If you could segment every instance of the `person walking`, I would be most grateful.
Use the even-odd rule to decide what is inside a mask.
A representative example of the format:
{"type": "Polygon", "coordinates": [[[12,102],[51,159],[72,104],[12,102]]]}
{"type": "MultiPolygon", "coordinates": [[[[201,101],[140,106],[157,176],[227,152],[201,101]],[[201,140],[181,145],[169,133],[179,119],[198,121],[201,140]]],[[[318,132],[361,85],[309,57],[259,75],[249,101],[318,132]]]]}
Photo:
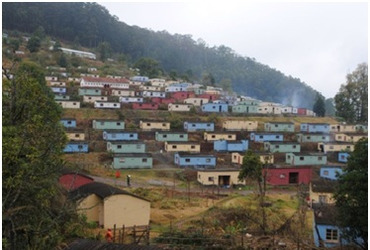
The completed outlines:
{"type": "Polygon", "coordinates": [[[109,228],[107,231],[106,235],[105,236],[106,241],[108,242],[112,242],[112,239],[113,237],[111,229],[109,228]]]}

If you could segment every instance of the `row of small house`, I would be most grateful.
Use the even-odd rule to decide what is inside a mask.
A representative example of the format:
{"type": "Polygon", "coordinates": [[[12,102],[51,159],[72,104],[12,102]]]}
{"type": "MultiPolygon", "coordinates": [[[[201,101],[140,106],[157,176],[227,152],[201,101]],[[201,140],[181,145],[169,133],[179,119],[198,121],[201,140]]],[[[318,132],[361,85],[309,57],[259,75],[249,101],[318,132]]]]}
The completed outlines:
{"type": "MultiPolygon", "coordinates": [[[[188,132],[204,131],[203,138],[205,142],[212,142],[214,152],[228,152],[233,153],[232,159],[232,163],[242,164],[242,153],[249,149],[249,141],[245,138],[238,140],[235,132],[209,132],[206,128],[210,128],[214,131],[214,123],[200,123],[202,127],[192,126],[199,124],[196,122],[184,122],[184,132],[170,132],[170,123],[164,122],[159,123],[140,121],[140,127],[142,131],[161,130],[165,131],[155,131],[155,141],[159,142],[163,142],[165,151],[175,153],[174,158],[174,164],[183,167],[187,166],[192,167],[211,168],[215,168],[217,161],[215,156],[211,155],[201,155],[201,143],[198,141],[189,141],[189,136],[188,132]],[[239,153],[238,157],[234,155],[239,153]]],[[[331,142],[332,135],[313,132],[314,133],[297,133],[298,142],[292,141],[284,141],[284,133],[260,132],[250,132],[249,137],[251,142],[263,143],[264,152],[275,153],[286,153],[286,164],[295,165],[321,165],[327,163],[327,157],[325,154],[329,152],[340,152],[338,161],[342,162],[346,160],[347,152],[353,150],[353,136],[348,136],[352,141],[344,142],[341,141],[331,142]],[[322,153],[301,153],[301,142],[318,142],[317,150],[322,153]],[[313,137],[313,140],[307,140],[309,136],[313,137]],[[301,139],[306,137],[306,141],[301,139]]],[[[93,120],[92,125],[93,128],[103,130],[102,135],[103,139],[107,142],[107,150],[114,153],[113,168],[151,168],[153,164],[153,160],[150,154],[146,153],[146,145],[144,141],[139,140],[139,132],[124,131],[125,125],[124,121],[110,120],[93,120]]],[[[72,141],[68,144],[65,150],[66,153],[77,152],[88,152],[88,142],[72,142],[75,141],[84,141],[84,133],[77,133],[73,132],[66,132],[72,141]]],[[[76,121],[72,119],[62,120],[66,127],[72,128],[76,126],[76,121]]],[[[366,135],[356,135],[356,139],[367,136],[366,135]]],[[[306,128],[307,124],[301,124],[301,128],[306,128]]],[[[339,138],[336,133],[334,138],[339,138]]]]}
{"type": "MultiPolygon", "coordinates": [[[[223,113],[228,112],[246,114],[289,114],[313,116],[316,115],[312,111],[304,108],[289,107],[274,103],[261,101],[248,98],[238,98],[226,95],[221,89],[207,86],[205,90],[202,85],[187,83],[169,82],[168,85],[155,85],[155,83],[165,83],[156,79],[150,82],[148,86],[147,82],[139,81],[130,81],[124,78],[110,78],[88,77],[83,77],[80,79],[71,78],[70,80],[80,80],[80,87],[77,94],[82,97],[84,103],[94,103],[94,108],[120,109],[123,105],[132,109],[151,110],[166,109],[170,111],[181,112],[189,112],[193,108],[197,108],[204,112],[208,112],[223,113]],[[118,101],[112,101],[113,97],[118,98],[118,101]]],[[[49,83],[57,101],[63,108],[80,108],[81,104],[78,100],[70,100],[70,96],[67,93],[67,86],[66,82],[54,81],[49,81],[54,77],[48,77],[49,83]]]]}

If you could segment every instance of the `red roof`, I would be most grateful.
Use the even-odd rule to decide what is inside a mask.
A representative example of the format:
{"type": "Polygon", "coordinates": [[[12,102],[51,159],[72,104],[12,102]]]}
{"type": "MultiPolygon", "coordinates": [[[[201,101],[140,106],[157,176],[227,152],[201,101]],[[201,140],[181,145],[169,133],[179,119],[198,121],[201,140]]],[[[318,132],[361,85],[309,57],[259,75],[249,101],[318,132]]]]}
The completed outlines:
{"type": "Polygon", "coordinates": [[[129,83],[130,81],[128,79],[124,78],[119,78],[121,79],[116,78],[112,78],[100,77],[99,78],[93,77],[82,77],[83,80],[89,82],[99,82],[116,83],[129,83]]]}

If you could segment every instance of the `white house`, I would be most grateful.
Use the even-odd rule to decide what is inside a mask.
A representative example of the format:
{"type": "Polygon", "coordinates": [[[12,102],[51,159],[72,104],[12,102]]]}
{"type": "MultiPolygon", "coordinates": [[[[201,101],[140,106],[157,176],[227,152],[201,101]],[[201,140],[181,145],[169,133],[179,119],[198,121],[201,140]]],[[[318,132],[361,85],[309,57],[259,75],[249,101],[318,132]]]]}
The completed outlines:
{"type": "Polygon", "coordinates": [[[143,103],[143,98],[141,97],[134,97],[120,96],[119,98],[119,102],[124,103],[143,103]]]}
{"type": "Polygon", "coordinates": [[[81,87],[95,87],[102,88],[107,87],[111,88],[124,89],[129,89],[129,81],[126,79],[103,78],[98,77],[82,77],[80,84],[81,87]]]}
{"type": "Polygon", "coordinates": [[[76,101],[57,101],[58,104],[62,106],[62,108],[78,109],[80,108],[80,102],[76,101]]]}
{"type": "Polygon", "coordinates": [[[168,111],[176,111],[180,112],[184,111],[182,112],[190,111],[190,109],[194,106],[191,104],[175,104],[169,103],[168,106],[168,111]]]}
{"type": "Polygon", "coordinates": [[[164,98],[166,97],[166,93],[165,92],[151,91],[143,91],[142,94],[143,97],[155,97],[164,98]]]}
{"type": "Polygon", "coordinates": [[[119,109],[121,108],[121,104],[118,102],[103,102],[97,101],[94,103],[94,107],[97,108],[108,109],[112,108],[115,109],[119,109]]]}
{"type": "Polygon", "coordinates": [[[96,55],[94,53],[82,51],[76,50],[65,48],[60,47],[60,49],[61,49],[63,53],[70,55],[75,55],[79,57],[82,57],[91,59],[96,60],[96,55]]]}
{"type": "Polygon", "coordinates": [[[91,103],[95,103],[97,101],[105,102],[108,101],[108,97],[106,96],[90,96],[86,95],[84,96],[83,97],[83,102],[91,103]]]}

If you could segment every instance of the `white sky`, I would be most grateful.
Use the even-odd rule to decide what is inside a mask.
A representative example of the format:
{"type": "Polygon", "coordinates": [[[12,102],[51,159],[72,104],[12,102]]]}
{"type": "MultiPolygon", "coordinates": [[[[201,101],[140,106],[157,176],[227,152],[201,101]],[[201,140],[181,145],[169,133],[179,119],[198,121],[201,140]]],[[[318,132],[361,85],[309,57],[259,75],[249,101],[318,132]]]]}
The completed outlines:
{"type": "Polygon", "coordinates": [[[200,1],[185,2],[97,2],[107,8],[111,15],[115,15],[123,22],[156,31],[166,30],[172,34],[191,34],[194,40],[202,38],[210,47],[224,45],[234,50],[237,54],[254,58],[260,63],[265,64],[282,72],[286,75],[298,78],[320,92],[327,98],[334,97],[339,90],[341,84],[346,82],[346,75],[356,69],[357,65],[364,62],[368,62],[368,2],[362,2],[353,3],[347,2],[329,2],[325,3],[315,2],[245,2],[231,0],[227,1],[200,1]]]}

